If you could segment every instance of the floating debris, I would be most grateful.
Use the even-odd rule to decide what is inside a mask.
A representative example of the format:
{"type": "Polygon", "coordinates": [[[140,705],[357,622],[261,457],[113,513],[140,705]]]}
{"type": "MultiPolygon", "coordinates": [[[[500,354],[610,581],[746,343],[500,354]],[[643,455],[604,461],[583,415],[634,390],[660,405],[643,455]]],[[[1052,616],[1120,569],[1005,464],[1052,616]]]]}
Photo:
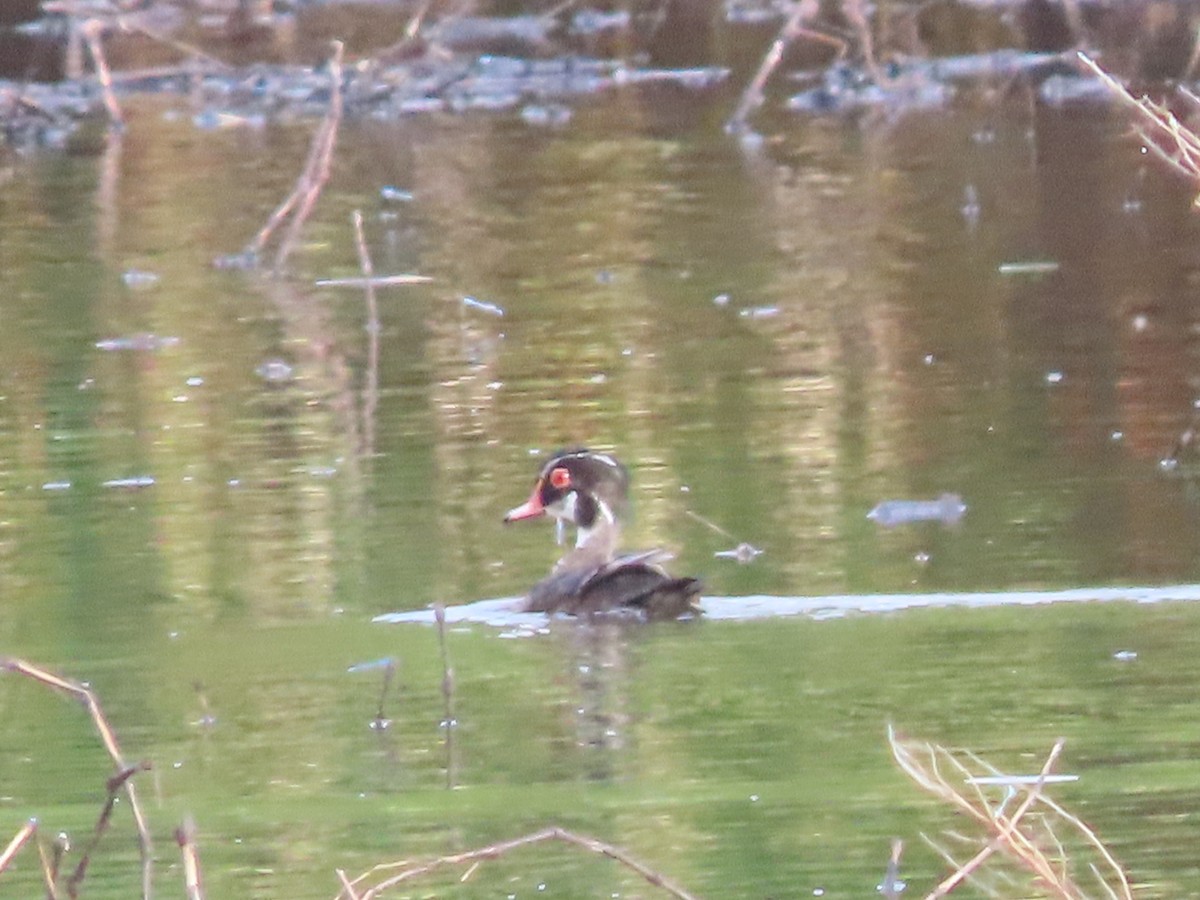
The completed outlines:
{"type": "Polygon", "coordinates": [[[154,352],[174,346],[180,343],[180,338],[176,336],[160,336],[150,333],[138,333],[131,335],[102,339],[94,343],[97,349],[108,352],[134,351],[145,352],[154,352]]]}
{"type": "Polygon", "coordinates": [[[616,31],[629,29],[631,21],[631,13],[627,10],[618,10],[611,12],[604,12],[592,9],[584,9],[576,13],[571,20],[570,29],[571,34],[588,36],[610,31],[616,31]]]}
{"type": "Polygon", "coordinates": [[[967,507],[959,494],[945,493],[935,500],[888,500],[879,503],[867,514],[867,518],[886,528],[925,521],[936,521],[946,525],[952,525],[960,521],[967,511],[967,507]]]}
{"type": "Polygon", "coordinates": [[[572,119],[572,112],[570,108],[561,104],[527,104],[521,108],[519,116],[527,125],[543,127],[560,127],[565,125],[572,119]]]}
{"type": "Polygon", "coordinates": [[[724,558],[733,559],[743,565],[751,563],[764,551],[748,543],[741,542],[734,549],[718,551],[714,553],[714,558],[724,558]]]}
{"type": "Polygon", "coordinates": [[[225,111],[213,110],[205,110],[195,115],[192,120],[194,127],[202,131],[212,131],[239,128],[263,129],[266,124],[266,116],[259,114],[243,115],[225,111]]]}
{"type": "Polygon", "coordinates": [[[964,189],[963,203],[960,207],[960,212],[968,227],[972,229],[978,224],[981,214],[981,207],[977,190],[973,184],[967,184],[964,189]]]}
{"type": "Polygon", "coordinates": [[[291,380],[294,373],[293,367],[284,360],[276,358],[265,361],[255,368],[255,372],[264,380],[270,383],[283,383],[291,380]]]}
{"type": "Polygon", "coordinates": [[[380,190],[380,196],[382,200],[389,202],[408,203],[414,201],[414,194],[410,191],[406,190],[390,185],[385,185],[380,190]]]}
{"type": "Polygon", "coordinates": [[[1113,659],[1119,661],[1124,662],[1135,661],[1138,657],[1137,651],[1125,650],[1123,651],[1118,651],[1113,654],[1113,659]]]}
{"type": "Polygon", "coordinates": [[[156,483],[154,476],[142,475],[107,480],[102,483],[102,487],[114,489],[125,489],[129,490],[146,488],[152,486],[156,483]]]}
{"type": "Polygon", "coordinates": [[[353,664],[347,668],[347,673],[357,673],[370,671],[383,670],[396,667],[396,659],[389,657],[379,659],[353,664]]]}
{"type": "Polygon", "coordinates": [[[1056,73],[1043,80],[1037,90],[1039,99],[1049,106],[1058,107],[1081,104],[1101,104],[1106,105],[1111,101],[1112,91],[1101,78],[1080,74],[1070,74],[1056,73]]]}
{"type": "Polygon", "coordinates": [[[1043,275],[1055,273],[1059,270],[1060,265],[1057,261],[1018,261],[1002,263],[998,267],[998,272],[1003,275],[1043,275]]]}
{"type": "Polygon", "coordinates": [[[715,306],[724,307],[728,305],[731,299],[729,293],[721,293],[714,296],[712,301],[715,306]]]}
{"type": "Polygon", "coordinates": [[[1081,776],[1070,774],[1056,774],[1012,775],[1002,774],[994,776],[978,776],[965,778],[963,783],[981,786],[997,786],[1014,787],[1029,786],[1037,784],[1057,784],[1077,782],[1081,776]]]}
{"type": "Polygon", "coordinates": [[[314,285],[320,287],[350,287],[354,288],[398,286],[429,283],[433,281],[432,277],[405,273],[401,274],[376,276],[370,278],[354,277],[315,280],[314,285]]]}
{"type": "Polygon", "coordinates": [[[757,307],[750,307],[739,310],[739,316],[743,318],[747,318],[755,320],[770,318],[774,317],[779,314],[780,310],[778,306],[761,306],[757,307]]]}
{"type": "Polygon", "coordinates": [[[122,275],[122,279],[126,286],[136,289],[143,289],[155,286],[160,282],[160,276],[156,273],[132,268],[125,271],[122,275]]]}
{"type": "Polygon", "coordinates": [[[1053,370],[1045,374],[1045,380],[1048,385],[1056,385],[1061,384],[1065,377],[1063,372],[1057,370],[1053,370]]]}
{"type": "Polygon", "coordinates": [[[42,485],[42,490],[55,492],[69,490],[72,486],[72,482],[68,480],[61,481],[57,481],[47,482],[42,485]]]}
{"type": "Polygon", "coordinates": [[[214,258],[211,263],[215,269],[233,271],[249,271],[257,268],[259,264],[259,256],[254,250],[248,249],[242,252],[221,255],[214,258]]]}
{"type": "Polygon", "coordinates": [[[469,308],[497,317],[504,317],[504,309],[498,305],[493,303],[465,295],[462,299],[463,306],[469,308]]]}

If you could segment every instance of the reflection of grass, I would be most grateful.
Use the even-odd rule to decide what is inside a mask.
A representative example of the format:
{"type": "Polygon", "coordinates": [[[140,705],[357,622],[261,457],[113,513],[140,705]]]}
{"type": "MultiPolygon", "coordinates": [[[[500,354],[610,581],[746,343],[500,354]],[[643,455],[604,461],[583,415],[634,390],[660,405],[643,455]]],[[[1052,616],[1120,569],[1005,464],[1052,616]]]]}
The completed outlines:
{"type": "MultiPolygon", "coordinates": [[[[1017,885],[1011,875],[994,867],[985,872],[983,866],[995,854],[1001,854],[1031,873],[1039,889],[1050,897],[1083,898],[1090,896],[1078,882],[1080,869],[1110,898],[1132,898],[1129,883],[1121,867],[1089,827],[1042,792],[1065,742],[1060,739],[1054,746],[1036,777],[1007,776],[969,751],[952,751],[936,745],[901,739],[889,728],[889,742],[898,765],[921,787],[972,818],[989,836],[970,859],[960,865],[942,845],[929,840],[930,845],[956,868],[928,897],[941,897],[969,879],[993,897],[1028,890],[1017,885]],[[997,802],[988,798],[984,786],[1002,787],[1004,796],[997,802]]],[[[953,839],[977,846],[980,841],[955,835],[953,839]]]]}

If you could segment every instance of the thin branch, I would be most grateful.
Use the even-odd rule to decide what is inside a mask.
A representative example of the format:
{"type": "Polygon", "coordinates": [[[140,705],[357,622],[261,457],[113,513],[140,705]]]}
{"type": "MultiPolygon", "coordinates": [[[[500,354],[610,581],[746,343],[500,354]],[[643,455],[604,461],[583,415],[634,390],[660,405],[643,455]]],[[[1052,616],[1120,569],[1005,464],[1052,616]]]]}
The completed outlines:
{"type": "MultiPolygon", "coordinates": [[[[1121,84],[1085,53],[1079,52],[1077,58],[1090,72],[1100,79],[1123,104],[1132,108],[1137,116],[1136,132],[1148,151],[1161,162],[1196,185],[1200,185],[1200,138],[1164,106],[1154,102],[1147,97],[1136,98],[1121,84]]],[[[1193,205],[1200,205],[1199,195],[1193,205]]]]}
{"type": "Polygon", "coordinates": [[[765,55],[756,74],[747,86],[733,114],[725,125],[725,131],[730,134],[743,134],[746,130],[746,120],[750,113],[762,104],[765,83],[779,64],[786,49],[795,38],[801,35],[816,37],[815,33],[802,28],[800,23],[815,17],[819,11],[819,3],[815,0],[797,0],[788,18],[765,55]]]}
{"type": "Polygon", "coordinates": [[[86,41],[95,66],[98,79],[100,84],[111,127],[120,128],[124,125],[123,113],[114,93],[112,74],[107,63],[102,43],[103,24],[97,19],[92,18],[84,22],[80,28],[86,41]]]}
{"type": "MultiPolygon", "coordinates": [[[[113,761],[119,777],[124,773],[136,771],[138,767],[131,767],[125,762],[114,733],[101,708],[98,700],[91,690],[83,685],[61,677],[21,659],[0,656],[0,670],[7,670],[29,678],[55,690],[71,695],[82,703],[89,713],[106,749],[113,761]]],[[[128,799],[138,835],[142,866],[142,896],[148,900],[151,896],[153,848],[146,819],[137,797],[133,781],[127,775],[119,786],[123,788],[128,799]]]]}
{"type": "MultiPolygon", "coordinates": [[[[558,827],[552,827],[527,835],[457,854],[441,857],[427,862],[409,866],[385,879],[358,896],[360,900],[373,900],[383,892],[401,883],[429,873],[442,867],[495,859],[515,849],[552,840],[558,840],[615,860],[638,874],[650,884],[659,887],[678,900],[695,900],[694,896],[617,847],[587,836],[577,834],[558,827]]],[[[353,880],[352,884],[358,885],[375,872],[396,868],[391,864],[376,867],[353,880]]],[[[354,898],[354,893],[346,895],[344,887],[337,896],[337,900],[347,896],[354,898]]]]}
{"type": "Polygon", "coordinates": [[[344,46],[341,41],[333,41],[333,55],[329,63],[329,71],[331,82],[331,92],[328,112],[314,144],[316,150],[314,166],[302,176],[303,187],[297,200],[298,206],[282,239],[275,258],[274,270],[277,275],[281,272],[330,174],[332,159],[343,111],[342,81],[344,76],[342,65],[344,46]]]}
{"type": "Polygon", "coordinates": [[[15,856],[36,832],[37,828],[37,819],[30,819],[21,827],[0,854],[0,874],[6,870],[15,856]]]}
{"type": "Polygon", "coordinates": [[[204,900],[204,895],[202,887],[198,852],[195,836],[196,830],[194,820],[188,815],[180,827],[176,829],[175,836],[177,844],[180,848],[183,862],[185,891],[188,900],[204,900]]]}

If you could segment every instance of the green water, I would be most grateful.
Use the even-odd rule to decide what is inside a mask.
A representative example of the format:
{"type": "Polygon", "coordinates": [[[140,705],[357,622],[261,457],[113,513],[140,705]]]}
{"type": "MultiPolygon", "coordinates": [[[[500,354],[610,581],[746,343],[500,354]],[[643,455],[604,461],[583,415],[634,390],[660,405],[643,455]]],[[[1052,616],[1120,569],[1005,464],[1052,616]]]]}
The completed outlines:
{"type": "MultiPolygon", "coordinates": [[[[564,131],[533,130],[506,116],[347,124],[333,174],[285,280],[211,269],[212,257],[241,249],[293,183],[312,125],[198,133],[181,99],[131,102],[128,134],[99,155],[21,159],[0,195],[0,649],[93,685],[128,756],[155,764],[138,782],[156,842],[158,896],[182,895],[174,827],[193,815],[209,897],[334,897],[337,869],[452,853],[559,824],[619,845],[700,897],[872,896],[897,836],[910,890],[931,890],[947,869],[918,836],[964,825],[909,783],[890,760],[885,729],[977,751],[1008,771],[1035,772],[1057,736],[1068,739],[1060,770],[1082,776],[1054,794],[1097,829],[1146,896],[1183,897],[1197,891],[1196,618],[1192,605],[1081,604],[602,629],[562,622],[522,640],[483,625],[454,627],[447,640],[455,675],[453,753],[445,745],[442,664],[434,628],[370,624],[377,613],[518,594],[546,571],[556,554],[548,526],[501,527],[502,512],[523,499],[546,451],[579,442],[614,450],[634,471],[636,516],[628,543],[676,550],[675,571],[703,576],[712,595],[1043,589],[1199,581],[1200,519],[1192,477],[1159,467],[1191,416],[1195,352],[1189,196],[1139,165],[1117,121],[958,112],[853,126],[769,121],[766,149],[749,155],[718,134],[719,111],[701,98],[621,94],[584,103],[564,131]],[[382,292],[377,394],[369,391],[366,309],[358,292],[313,287],[313,280],[358,272],[349,213],[361,208],[378,272],[419,271],[434,283],[382,292]],[[865,514],[882,499],[935,497],[950,490],[969,506],[961,525],[878,529],[865,514]],[[383,671],[347,669],[389,656],[400,661],[385,730],[373,729],[383,671]],[[176,339],[156,351],[104,351],[96,342],[140,333],[176,339]],[[1001,262],[1054,259],[1060,270],[1040,277],[999,275],[1001,262]],[[712,556],[742,540],[765,550],[751,566],[712,556]],[[959,212],[965,184],[976,185],[984,213],[972,229],[959,212]],[[120,277],[131,268],[156,272],[159,283],[135,290],[120,277]],[[389,183],[414,192],[412,204],[379,199],[389,183]],[[462,305],[466,295],[503,307],[501,318],[462,305]],[[293,367],[283,382],[259,374],[274,359],[293,367]],[[105,487],[110,480],[142,477],[147,488],[105,487]]],[[[46,836],[69,831],[76,861],[101,805],[110,765],[80,708],[10,674],[0,681],[0,841],[34,815],[46,836]]],[[[460,886],[461,869],[416,881],[404,896],[655,896],[651,887],[608,860],[549,844],[486,863],[460,886]]],[[[133,897],[140,879],[128,810],[120,805],[85,882],[87,897],[133,897]]],[[[29,847],[0,879],[0,896],[28,896],[41,882],[29,847]]]]}

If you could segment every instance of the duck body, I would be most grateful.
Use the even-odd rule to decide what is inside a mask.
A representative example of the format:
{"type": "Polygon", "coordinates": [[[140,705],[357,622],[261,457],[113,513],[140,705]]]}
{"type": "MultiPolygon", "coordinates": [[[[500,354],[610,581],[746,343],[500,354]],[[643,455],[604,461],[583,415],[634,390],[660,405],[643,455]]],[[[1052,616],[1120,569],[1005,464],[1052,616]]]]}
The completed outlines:
{"type": "Polygon", "coordinates": [[[618,555],[620,529],[619,518],[627,502],[629,475],[623,466],[609,455],[578,448],[557,453],[542,467],[529,500],[507,513],[505,523],[547,515],[577,527],[576,545],[557,562],[549,575],[531,588],[522,607],[525,611],[579,615],[597,613],[630,613],[655,620],[697,615],[701,583],[695,578],[673,578],[661,565],[671,557],[662,550],[618,555]]]}

